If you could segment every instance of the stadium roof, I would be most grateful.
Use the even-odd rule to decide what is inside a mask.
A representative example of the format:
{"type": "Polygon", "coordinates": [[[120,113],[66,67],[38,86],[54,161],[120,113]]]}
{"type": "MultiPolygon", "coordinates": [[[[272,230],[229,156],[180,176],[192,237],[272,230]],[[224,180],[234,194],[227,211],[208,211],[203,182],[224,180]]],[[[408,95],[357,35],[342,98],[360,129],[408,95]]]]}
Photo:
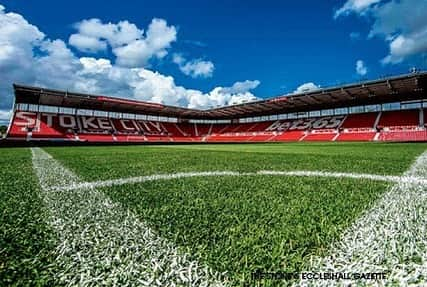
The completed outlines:
{"type": "Polygon", "coordinates": [[[14,84],[15,96],[15,103],[24,103],[40,105],[55,106],[116,112],[193,119],[228,119],[311,111],[325,109],[405,101],[427,99],[427,72],[415,73],[352,84],[322,89],[295,94],[289,94],[268,99],[247,103],[204,110],[191,109],[166,105],[98,95],[93,95],[33,87],[14,84]]]}

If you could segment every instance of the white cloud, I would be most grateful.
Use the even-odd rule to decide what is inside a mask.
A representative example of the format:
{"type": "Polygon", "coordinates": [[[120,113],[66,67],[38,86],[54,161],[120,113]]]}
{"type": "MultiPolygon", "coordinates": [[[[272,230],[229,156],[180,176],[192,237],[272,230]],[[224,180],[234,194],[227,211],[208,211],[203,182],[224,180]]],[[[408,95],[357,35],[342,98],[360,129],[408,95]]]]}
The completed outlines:
{"type": "Polygon", "coordinates": [[[392,1],[387,3],[372,11],[372,16],[374,19],[374,23],[370,33],[370,37],[377,36],[383,37],[389,43],[389,54],[381,61],[384,63],[398,63],[411,56],[427,52],[427,19],[426,15],[427,7],[427,1],[409,0],[401,0],[400,2],[392,1]]]}
{"type": "Polygon", "coordinates": [[[320,89],[320,86],[317,85],[312,82],[307,82],[309,83],[305,83],[299,86],[293,93],[304,93],[309,92],[320,89]]]}
{"type": "Polygon", "coordinates": [[[169,105],[182,106],[192,108],[207,108],[226,105],[248,101],[252,101],[257,99],[250,91],[252,89],[249,85],[246,89],[236,90],[231,87],[217,87],[207,93],[196,90],[189,89],[176,85],[173,77],[163,75],[157,72],[142,68],[129,69],[112,65],[107,59],[82,58],[83,69],[79,71],[78,75],[82,77],[79,88],[92,93],[104,93],[112,95],[117,94],[128,95],[134,99],[145,101],[155,102],[169,105]]]}
{"type": "Polygon", "coordinates": [[[374,4],[381,2],[381,0],[347,0],[347,2],[339,9],[335,12],[334,17],[335,18],[339,17],[340,16],[347,15],[353,12],[358,13],[363,13],[374,4]]]}
{"type": "MultiPolygon", "coordinates": [[[[187,89],[176,84],[173,77],[164,75],[141,66],[129,68],[121,63],[113,63],[108,59],[89,57],[77,57],[64,41],[48,39],[38,28],[28,23],[21,15],[6,12],[0,8],[0,93],[2,97],[0,104],[0,111],[5,111],[11,108],[13,96],[12,83],[16,82],[58,89],[123,97],[191,108],[206,108],[258,99],[250,91],[259,85],[259,81],[250,81],[238,82],[230,87],[217,87],[206,93],[197,90],[187,89]]],[[[84,36],[91,37],[97,34],[99,40],[108,42],[111,47],[126,47],[135,45],[141,41],[150,47],[152,53],[147,53],[146,59],[151,56],[160,57],[164,55],[163,51],[170,41],[175,38],[175,29],[167,26],[165,21],[156,19],[150,24],[145,38],[134,40],[144,33],[132,24],[125,21],[118,24],[103,24],[98,20],[90,20],[80,22],[79,28],[84,36]],[[125,30],[132,31],[127,35],[120,35],[125,30]],[[111,35],[118,35],[117,39],[111,35]]]]}
{"type": "Polygon", "coordinates": [[[197,59],[190,61],[181,67],[180,68],[182,72],[186,75],[188,75],[194,78],[201,77],[211,77],[213,73],[214,69],[214,64],[210,61],[205,61],[200,59],[197,59]]]}
{"type": "Polygon", "coordinates": [[[164,54],[164,50],[169,47],[172,42],[176,41],[176,28],[173,26],[168,26],[166,21],[162,19],[157,19],[153,19],[148,28],[146,40],[149,46],[158,54],[164,54]]]}
{"type": "Polygon", "coordinates": [[[107,49],[107,44],[112,48],[112,52],[116,57],[116,64],[126,67],[138,67],[145,66],[151,58],[162,58],[167,55],[167,50],[176,39],[177,32],[175,26],[169,26],[165,20],[154,18],[149,25],[145,35],[143,29],[139,29],[136,25],[127,21],[121,21],[116,24],[112,23],[102,23],[102,21],[96,18],[81,21],[74,25],[78,33],[70,35],[69,44],[81,51],[86,52],[96,52],[107,49]]]}
{"type": "Polygon", "coordinates": [[[250,102],[255,101],[260,99],[256,97],[249,91],[254,89],[260,85],[260,81],[256,80],[247,80],[242,82],[236,82],[230,87],[218,87],[211,91],[209,94],[210,99],[216,103],[216,106],[222,106],[230,104],[240,104],[246,102],[250,102]]]}
{"type": "Polygon", "coordinates": [[[374,23],[371,30],[371,36],[376,35],[392,36],[398,34],[402,34],[406,35],[418,31],[424,30],[427,25],[427,19],[426,15],[427,5],[427,1],[423,0],[401,0],[399,1],[388,1],[379,6],[375,9],[371,9],[371,15],[374,19],[374,23]]]}
{"type": "Polygon", "coordinates": [[[345,9],[338,13],[342,9],[349,3],[358,1],[349,0],[341,9],[337,11],[336,15],[346,15],[351,12],[366,15],[373,20],[373,24],[369,36],[372,37],[378,36],[383,38],[389,46],[389,54],[382,59],[382,64],[393,64],[401,62],[409,57],[427,52],[427,19],[426,15],[427,7],[427,1],[423,0],[378,1],[372,0],[364,0],[365,5],[362,5],[360,9],[345,9]]]}
{"type": "Polygon", "coordinates": [[[362,76],[366,75],[368,71],[366,65],[365,67],[365,63],[361,60],[357,60],[356,63],[356,73],[361,76],[362,76]]]}
{"type": "Polygon", "coordinates": [[[104,23],[99,19],[94,18],[90,19],[86,19],[79,22],[74,25],[78,32],[78,34],[97,39],[103,39],[107,40],[109,44],[113,47],[115,47],[127,44],[139,39],[142,39],[144,31],[140,29],[134,24],[127,21],[121,21],[116,24],[110,23],[104,23]]]}
{"type": "Polygon", "coordinates": [[[14,13],[5,13],[3,5],[0,8],[0,93],[1,97],[0,104],[0,110],[9,109],[11,104],[12,82],[30,82],[34,81],[34,73],[33,48],[41,44],[45,36],[37,27],[28,23],[21,15],[14,13]]]}
{"type": "Polygon", "coordinates": [[[81,64],[83,65],[83,68],[82,73],[94,74],[103,73],[108,70],[112,68],[111,62],[107,59],[97,59],[89,57],[83,57],[79,59],[81,64]]]}
{"type": "Polygon", "coordinates": [[[137,40],[126,45],[118,47],[113,49],[113,51],[116,56],[116,63],[121,66],[128,67],[135,67],[142,66],[146,65],[148,60],[153,56],[152,50],[148,47],[146,42],[143,40],[137,40]]]}
{"type": "Polygon", "coordinates": [[[194,78],[199,77],[211,77],[213,73],[214,68],[214,64],[210,61],[205,61],[200,59],[196,59],[186,63],[181,69],[184,74],[189,75],[194,78]]]}
{"type": "Polygon", "coordinates": [[[246,80],[246,81],[234,83],[231,87],[227,88],[223,88],[223,91],[227,93],[234,94],[242,94],[254,89],[259,86],[260,82],[261,81],[256,80],[250,81],[252,80],[246,80]]]}
{"type": "Polygon", "coordinates": [[[405,35],[400,35],[395,38],[391,41],[389,45],[390,51],[389,55],[382,59],[382,63],[385,64],[391,63],[393,64],[401,62],[407,57],[416,54],[420,53],[427,52],[427,29],[419,33],[415,33],[411,35],[403,36],[405,35]]]}
{"type": "Polygon", "coordinates": [[[186,59],[181,55],[183,54],[175,53],[174,52],[173,57],[172,61],[176,64],[179,65],[183,65],[186,61],[186,59]]]}
{"type": "Polygon", "coordinates": [[[212,76],[214,69],[214,64],[210,61],[206,61],[201,59],[197,59],[189,61],[188,61],[180,54],[176,54],[176,52],[173,56],[173,62],[177,64],[179,68],[185,75],[190,76],[194,78],[201,77],[205,78],[209,77],[213,77],[212,76]]]}
{"type": "Polygon", "coordinates": [[[98,38],[88,36],[80,34],[74,34],[70,36],[69,40],[69,44],[77,48],[81,51],[86,52],[97,53],[95,52],[106,50],[107,48],[107,44],[105,41],[101,40],[98,38]]]}

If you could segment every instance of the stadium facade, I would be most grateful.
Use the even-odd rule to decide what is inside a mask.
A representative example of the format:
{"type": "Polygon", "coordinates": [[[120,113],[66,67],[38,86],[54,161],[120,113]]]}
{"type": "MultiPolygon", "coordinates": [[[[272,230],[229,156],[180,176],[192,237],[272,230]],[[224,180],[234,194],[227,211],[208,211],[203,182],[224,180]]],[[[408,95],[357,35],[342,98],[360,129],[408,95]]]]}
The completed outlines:
{"type": "Polygon", "coordinates": [[[14,85],[15,99],[12,116],[6,138],[9,142],[124,143],[229,142],[271,142],[294,141],[427,141],[427,135],[425,117],[427,106],[427,71],[409,74],[295,94],[291,94],[253,102],[204,110],[192,109],[104,96],[84,94],[19,85],[14,85]]]}

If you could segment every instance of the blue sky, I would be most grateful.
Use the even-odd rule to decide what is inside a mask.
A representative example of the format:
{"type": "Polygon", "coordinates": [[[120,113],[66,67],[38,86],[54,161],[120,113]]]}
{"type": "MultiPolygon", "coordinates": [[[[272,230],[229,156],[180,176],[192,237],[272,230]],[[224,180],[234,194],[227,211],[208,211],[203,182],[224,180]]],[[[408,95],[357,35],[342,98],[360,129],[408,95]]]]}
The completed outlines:
{"type": "Polygon", "coordinates": [[[0,31],[0,90],[3,94],[0,105],[4,115],[11,103],[10,82],[21,82],[56,88],[100,93],[191,107],[205,108],[294,92],[303,83],[308,89],[378,77],[387,74],[406,73],[411,67],[426,68],[427,32],[427,1],[421,0],[276,1],[272,0],[256,1],[96,1],[54,1],[0,0],[4,9],[1,14],[0,31]],[[127,27],[132,26],[135,37],[118,41],[130,33],[123,32],[120,22],[127,21],[127,27]],[[22,34],[22,39],[9,41],[15,34],[22,34]],[[11,13],[22,18],[15,24],[11,13]],[[44,64],[49,68],[38,68],[44,64]],[[28,66],[21,59],[27,59],[28,66]]]}

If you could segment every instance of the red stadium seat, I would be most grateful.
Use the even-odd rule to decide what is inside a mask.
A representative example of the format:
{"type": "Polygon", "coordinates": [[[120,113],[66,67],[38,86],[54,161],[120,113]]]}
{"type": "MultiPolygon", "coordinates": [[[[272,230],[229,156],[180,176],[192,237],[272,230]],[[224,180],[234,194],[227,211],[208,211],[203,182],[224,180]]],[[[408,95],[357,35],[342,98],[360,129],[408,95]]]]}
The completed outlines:
{"type": "Polygon", "coordinates": [[[356,132],[340,133],[336,139],[336,141],[370,141],[374,140],[374,138],[376,134],[377,133],[372,131],[368,132],[364,132],[362,131],[360,132],[356,132]]]}
{"type": "Polygon", "coordinates": [[[304,141],[333,141],[334,139],[337,135],[337,133],[311,133],[301,139],[304,141]]]}
{"type": "Polygon", "coordinates": [[[195,124],[196,135],[199,136],[205,136],[211,133],[212,125],[214,124],[195,124]]]}
{"type": "Polygon", "coordinates": [[[369,112],[371,113],[357,114],[349,114],[346,118],[341,127],[343,129],[365,128],[374,128],[374,125],[376,120],[379,113],[377,112],[369,112]]]}
{"type": "Polygon", "coordinates": [[[378,125],[379,128],[387,127],[400,126],[419,126],[419,110],[401,110],[399,111],[390,111],[382,112],[382,114],[379,122],[378,125]]]}
{"type": "Polygon", "coordinates": [[[267,142],[292,141],[427,141],[425,128],[419,126],[419,110],[406,110],[398,111],[383,112],[379,121],[378,130],[374,128],[379,113],[354,114],[346,116],[327,116],[318,118],[296,119],[251,123],[229,124],[206,124],[161,122],[132,119],[117,119],[98,117],[16,111],[13,117],[8,136],[13,139],[28,140],[52,140],[98,142],[267,142]]]}
{"type": "Polygon", "coordinates": [[[302,131],[287,131],[289,132],[284,132],[278,135],[271,139],[271,141],[298,141],[306,134],[302,131]]]}

